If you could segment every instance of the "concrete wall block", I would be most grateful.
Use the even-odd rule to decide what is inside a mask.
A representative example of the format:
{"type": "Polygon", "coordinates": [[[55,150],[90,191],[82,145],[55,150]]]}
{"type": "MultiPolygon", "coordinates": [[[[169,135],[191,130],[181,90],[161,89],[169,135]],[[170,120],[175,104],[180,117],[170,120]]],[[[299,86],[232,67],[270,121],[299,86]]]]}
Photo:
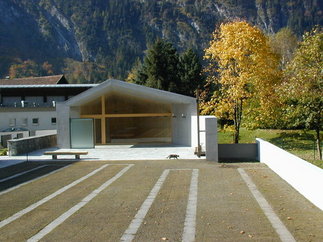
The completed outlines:
{"type": "Polygon", "coordinates": [[[36,136],[41,136],[46,135],[57,134],[57,130],[36,130],[35,133],[36,136]]]}
{"type": "Polygon", "coordinates": [[[217,129],[217,119],[214,117],[207,117],[209,118],[205,118],[205,128],[206,142],[205,146],[206,148],[205,153],[206,151],[206,160],[210,161],[214,161],[218,162],[218,148],[217,129]]]}
{"type": "Polygon", "coordinates": [[[70,148],[70,107],[61,103],[57,103],[56,109],[57,113],[58,120],[57,121],[57,139],[58,147],[61,148],[70,148]]]}
{"type": "Polygon", "coordinates": [[[243,161],[253,161],[258,160],[258,147],[256,143],[252,144],[218,144],[219,154],[219,160],[226,161],[226,160],[243,161]]]}
{"type": "Polygon", "coordinates": [[[24,137],[23,133],[17,133],[17,139],[23,138],[24,137]]]}
{"type": "Polygon", "coordinates": [[[173,104],[172,107],[173,116],[172,119],[172,139],[174,144],[189,146],[192,146],[191,135],[192,132],[196,132],[196,130],[192,129],[191,128],[191,116],[193,112],[194,114],[194,107],[196,110],[196,106],[185,105],[179,104],[173,104]]]}

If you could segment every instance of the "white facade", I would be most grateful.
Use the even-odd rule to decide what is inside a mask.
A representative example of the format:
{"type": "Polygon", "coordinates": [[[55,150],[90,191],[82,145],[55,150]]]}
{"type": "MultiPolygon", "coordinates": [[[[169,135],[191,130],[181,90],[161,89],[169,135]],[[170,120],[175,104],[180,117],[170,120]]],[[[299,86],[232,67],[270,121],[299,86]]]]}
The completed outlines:
{"type": "Polygon", "coordinates": [[[0,130],[10,128],[25,128],[31,131],[40,130],[53,130],[57,128],[56,110],[54,108],[48,109],[43,108],[43,109],[37,108],[39,109],[25,108],[26,109],[20,108],[5,108],[0,113],[0,130]]]}

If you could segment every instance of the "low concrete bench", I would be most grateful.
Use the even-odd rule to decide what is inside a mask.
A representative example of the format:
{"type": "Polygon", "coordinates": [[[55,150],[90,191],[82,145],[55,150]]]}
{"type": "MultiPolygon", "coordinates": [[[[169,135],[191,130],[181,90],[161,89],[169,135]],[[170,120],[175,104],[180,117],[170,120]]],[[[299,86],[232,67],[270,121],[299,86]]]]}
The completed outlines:
{"type": "Polygon", "coordinates": [[[89,153],[86,151],[47,151],[43,153],[45,154],[43,155],[52,155],[52,159],[57,159],[57,156],[60,155],[75,155],[75,159],[80,159],[80,155],[86,155],[89,153]]]}

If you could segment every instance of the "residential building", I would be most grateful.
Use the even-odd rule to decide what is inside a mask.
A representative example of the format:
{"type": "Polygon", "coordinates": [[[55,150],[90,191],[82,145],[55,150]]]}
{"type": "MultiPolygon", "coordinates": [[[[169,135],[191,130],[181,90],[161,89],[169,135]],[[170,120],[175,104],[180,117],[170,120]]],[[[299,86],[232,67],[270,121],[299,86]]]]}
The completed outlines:
{"type": "Polygon", "coordinates": [[[58,102],[63,102],[74,96],[91,88],[98,84],[69,84],[64,75],[55,75],[53,76],[35,77],[11,79],[0,79],[0,131],[19,130],[27,130],[31,131],[40,130],[56,130],[57,128],[56,106],[58,102]]]}

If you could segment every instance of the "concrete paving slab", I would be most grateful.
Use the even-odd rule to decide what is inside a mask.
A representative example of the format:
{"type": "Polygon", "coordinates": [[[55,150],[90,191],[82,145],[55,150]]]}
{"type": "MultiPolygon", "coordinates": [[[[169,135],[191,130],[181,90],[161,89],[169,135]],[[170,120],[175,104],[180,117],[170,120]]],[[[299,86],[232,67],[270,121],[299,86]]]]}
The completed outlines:
{"type": "MultiPolygon", "coordinates": [[[[17,156],[0,156],[0,168],[5,167],[23,162],[38,161],[46,161],[44,160],[52,161],[52,157],[49,155],[43,155],[44,152],[57,150],[58,151],[71,151],[75,150],[78,151],[86,151],[89,153],[86,155],[81,155],[81,160],[115,160],[119,161],[126,160],[166,160],[170,154],[175,154],[179,155],[179,159],[205,159],[205,157],[198,158],[194,153],[194,148],[185,146],[180,146],[161,144],[139,144],[137,145],[117,145],[97,146],[92,149],[66,149],[50,148],[38,150],[30,153],[17,156]]],[[[74,160],[74,155],[59,155],[57,160],[74,160]]]]}

